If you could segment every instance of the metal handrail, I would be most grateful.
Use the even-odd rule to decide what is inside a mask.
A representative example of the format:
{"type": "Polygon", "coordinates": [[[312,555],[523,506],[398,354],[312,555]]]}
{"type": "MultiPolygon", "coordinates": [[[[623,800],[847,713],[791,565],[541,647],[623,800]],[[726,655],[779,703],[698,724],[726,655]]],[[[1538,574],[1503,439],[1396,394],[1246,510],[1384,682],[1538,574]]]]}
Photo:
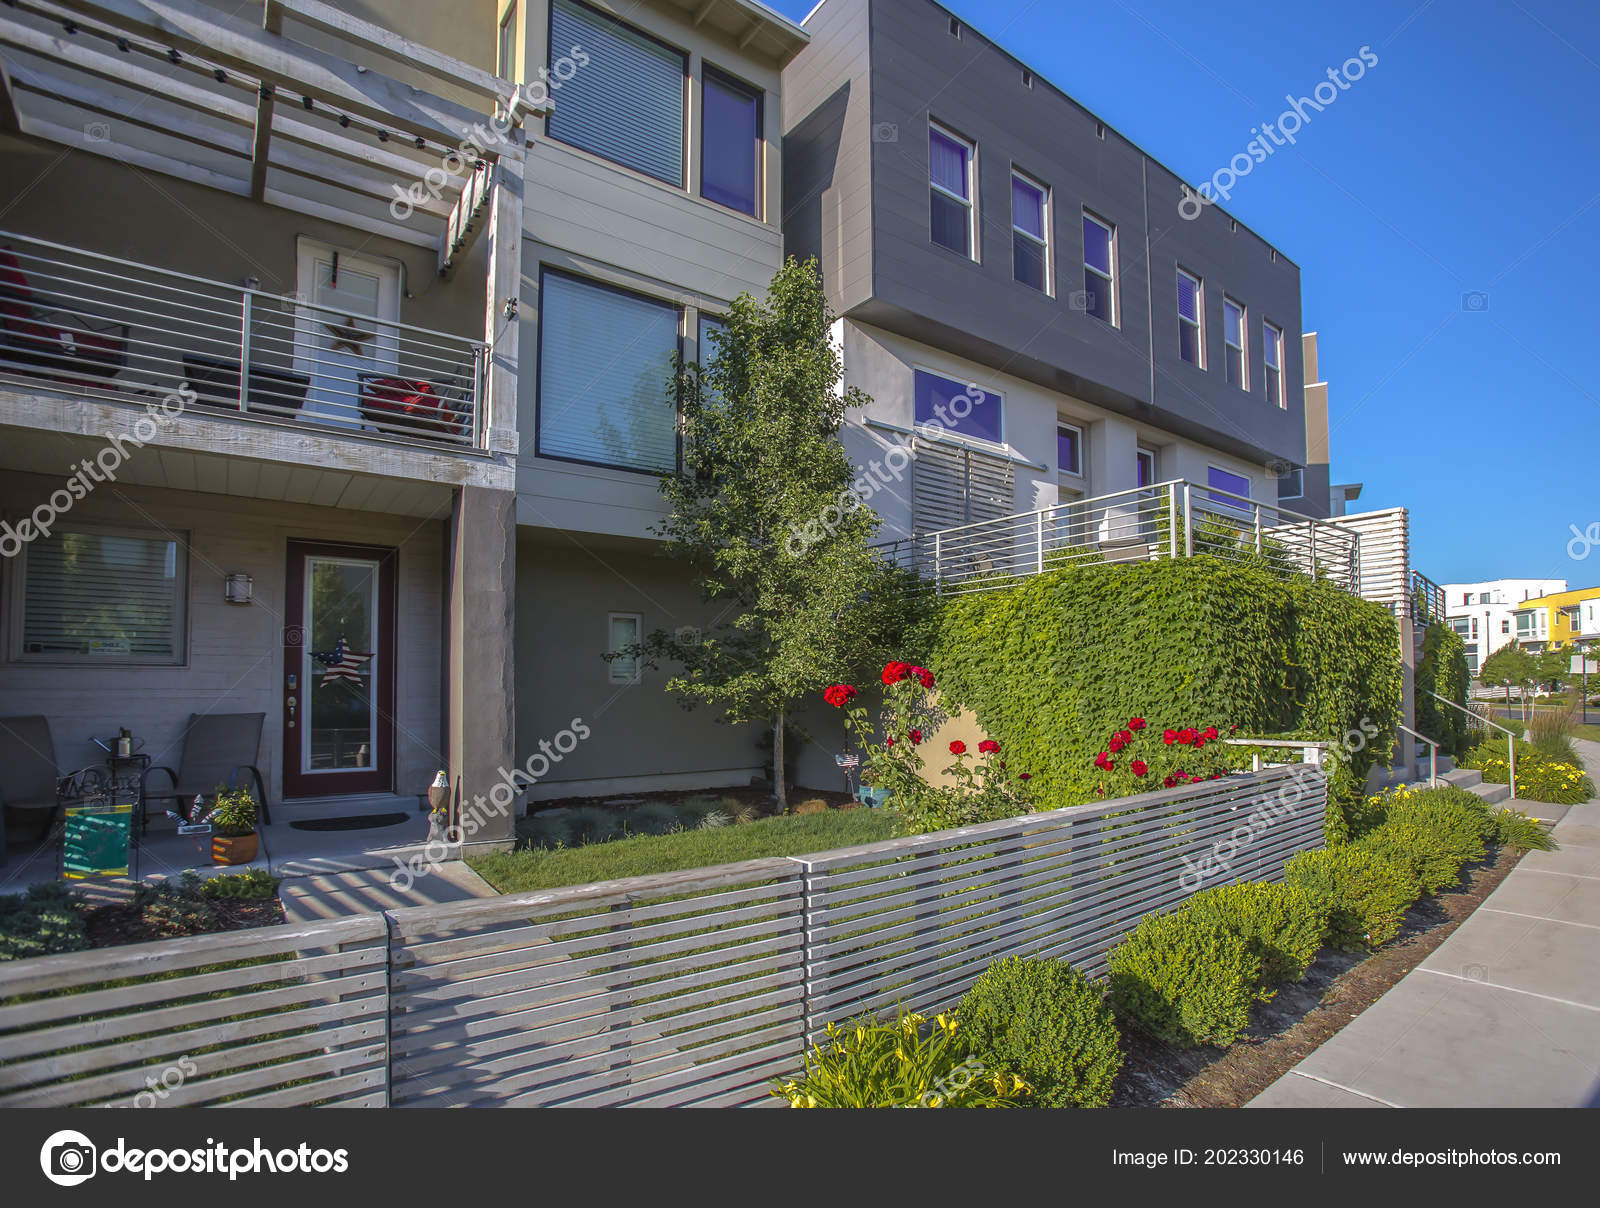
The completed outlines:
{"type": "Polygon", "coordinates": [[[1437,768],[1437,762],[1439,743],[1416,730],[1401,723],[1396,723],[1397,729],[1429,745],[1430,749],[1430,772],[1429,779],[1430,787],[1438,787],[1439,782],[1437,768]]]}
{"type": "Polygon", "coordinates": [[[1430,696],[1468,716],[1504,733],[1508,736],[1508,771],[1512,799],[1516,799],[1516,757],[1515,752],[1516,732],[1495,722],[1492,718],[1481,717],[1470,710],[1429,689],[1425,689],[1430,696]]]}
{"type": "MultiPolygon", "coordinates": [[[[1321,767],[1324,761],[1324,752],[1336,745],[1330,742],[1312,740],[1241,738],[1234,736],[1222,740],[1225,745],[1296,750],[1302,751],[1302,765],[1321,767]]],[[[1253,756],[1253,771],[1261,771],[1261,756],[1253,756]]]]}

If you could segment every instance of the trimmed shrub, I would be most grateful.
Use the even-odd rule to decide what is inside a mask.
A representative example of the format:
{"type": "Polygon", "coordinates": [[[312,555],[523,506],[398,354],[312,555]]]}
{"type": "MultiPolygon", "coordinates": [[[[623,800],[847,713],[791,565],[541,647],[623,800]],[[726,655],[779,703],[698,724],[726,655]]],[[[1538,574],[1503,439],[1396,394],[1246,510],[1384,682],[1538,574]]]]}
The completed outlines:
{"type": "Polygon", "coordinates": [[[1406,913],[1421,893],[1418,880],[1408,865],[1396,862],[1380,852],[1354,844],[1300,853],[1286,865],[1286,883],[1323,899],[1330,909],[1326,942],[1342,950],[1372,950],[1396,936],[1406,913]]]}
{"type": "Polygon", "coordinates": [[[268,900],[277,895],[280,879],[263,869],[253,868],[238,874],[223,874],[205,879],[200,890],[206,898],[216,900],[268,900]]]}
{"type": "Polygon", "coordinates": [[[1110,1101],[1112,1085],[1122,1063],[1118,1031],[1101,992],[1072,967],[1058,960],[1009,957],[993,962],[960,1001],[959,1020],[973,1054],[987,1069],[1020,1075],[1032,1089],[1029,1105],[1043,1107],[1102,1107],[1110,1101]]]}
{"type": "Polygon", "coordinates": [[[1252,955],[1261,962],[1261,983],[1268,986],[1298,981],[1303,977],[1323,945],[1330,907],[1326,900],[1304,888],[1277,883],[1255,882],[1214,887],[1194,895],[1182,909],[1197,920],[1208,920],[1226,928],[1243,939],[1252,955]]]}
{"type": "Polygon", "coordinates": [[[1415,679],[1415,696],[1416,728],[1439,741],[1443,753],[1458,758],[1468,750],[1469,717],[1460,709],[1453,709],[1435,699],[1430,693],[1436,693],[1464,708],[1467,704],[1470,675],[1463,639],[1446,624],[1436,621],[1426,627],[1415,679]]]}
{"type": "Polygon", "coordinates": [[[1410,867],[1424,893],[1434,894],[1457,883],[1463,865],[1484,859],[1487,842],[1497,831],[1487,804],[1474,794],[1453,786],[1428,789],[1401,788],[1371,799],[1381,823],[1359,840],[1357,844],[1410,867]]]}
{"type": "Polygon", "coordinates": [[[25,893],[0,896],[0,961],[23,959],[89,948],[79,898],[75,891],[59,883],[32,885],[25,893]]]}
{"type": "MultiPolygon", "coordinates": [[[[1353,731],[1365,739],[1332,773],[1337,805],[1354,803],[1370,764],[1388,754],[1399,713],[1401,672],[1394,620],[1385,609],[1322,581],[1200,557],[1111,566],[1091,563],[1028,577],[1003,590],[955,594],[941,599],[927,655],[946,709],[970,708],[1014,768],[1028,769],[1040,809],[1095,800],[1100,776],[1093,762],[1105,738],[1132,718],[1225,719],[1243,734],[1339,741],[1353,731]]],[[[1331,808],[1330,837],[1342,835],[1342,813],[1331,808]]]]}
{"type": "Polygon", "coordinates": [[[1195,916],[1181,909],[1173,913],[1148,915],[1108,956],[1111,1006],[1118,1016],[1159,1041],[1182,1047],[1231,1043],[1246,1029],[1261,977],[1261,959],[1252,954],[1246,941],[1213,917],[1195,916]]]}
{"type": "Polygon", "coordinates": [[[868,1017],[845,1025],[827,1024],[827,1040],[809,1051],[802,1077],[777,1083],[770,1093],[799,1108],[979,1107],[990,1108],[1017,1106],[1031,1092],[1025,1081],[1011,1074],[988,1070],[973,1056],[954,1015],[939,1015],[930,1027],[920,1014],[902,1014],[896,1023],[879,1023],[868,1017]]]}

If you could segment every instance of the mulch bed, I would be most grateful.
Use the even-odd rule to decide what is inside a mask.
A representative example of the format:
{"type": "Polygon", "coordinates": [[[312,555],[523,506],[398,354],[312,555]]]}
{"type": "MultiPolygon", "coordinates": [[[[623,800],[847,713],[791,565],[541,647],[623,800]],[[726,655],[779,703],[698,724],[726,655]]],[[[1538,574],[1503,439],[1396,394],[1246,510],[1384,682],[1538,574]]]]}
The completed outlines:
{"type": "Polygon", "coordinates": [[[287,921],[281,902],[276,898],[255,900],[238,900],[222,899],[212,901],[213,921],[211,926],[175,928],[158,925],[147,919],[142,911],[130,904],[110,904],[92,907],[84,911],[85,929],[92,948],[100,948],[204,934],[278,925],[287,921]]]}
{"type": "Polygon", "coordinates": [[[1124,1038],[1125,1062],[1114,1091],[1112,1107],[1239,1107],[1250,1101],[1343,1028],[1439,946],[1512,870],[1522,853],[1502,848],[1493,859],[1468,869],[1463,884],[1455,890],[1423,899],[1410,910],[1398,938],[1372,955],[1326,951],[1298,984],[1283,987],[1273,999],[1256,1007],[1248,1033],[1229,1048],[1174,1049],[1129,1032],[1124,1038]]]}

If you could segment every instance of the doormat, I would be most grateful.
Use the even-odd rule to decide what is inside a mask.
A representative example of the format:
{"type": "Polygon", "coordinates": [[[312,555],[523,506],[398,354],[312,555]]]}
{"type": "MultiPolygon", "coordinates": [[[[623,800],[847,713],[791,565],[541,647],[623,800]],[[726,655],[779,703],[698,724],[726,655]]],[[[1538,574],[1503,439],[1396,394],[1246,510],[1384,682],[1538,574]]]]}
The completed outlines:
{"type": "Polygon", "coordinates": [[[402,812],[299,820],[289,822],[291,828],[314,832],[347,831],[382,828],[405,822],[412,816],[402,812]]]}

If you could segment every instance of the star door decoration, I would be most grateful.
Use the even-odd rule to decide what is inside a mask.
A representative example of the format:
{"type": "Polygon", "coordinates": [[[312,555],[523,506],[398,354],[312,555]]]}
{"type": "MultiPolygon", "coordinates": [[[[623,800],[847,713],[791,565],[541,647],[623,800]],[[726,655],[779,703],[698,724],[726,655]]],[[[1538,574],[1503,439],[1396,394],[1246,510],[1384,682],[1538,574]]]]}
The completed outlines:
{"type": "Polygon", "coordinates": [[[363,347],[364,343],[373,337],[374,332],[361,330],[352,315],[347,315],[343,323],[335,322],[325,322],[324,326],[333,337],[329,351],[337,351],[347,349],[356,356],[364,356],[363,347]]]}
{"type": "Polygon", "coordinates": [[[346,682],[360,685],[360,665],[373,657],[372,653],[353,653],[345,637],[340,636],[333,652],[312,652],[312,658],[324,666],[321,683],[346,682]]]}

